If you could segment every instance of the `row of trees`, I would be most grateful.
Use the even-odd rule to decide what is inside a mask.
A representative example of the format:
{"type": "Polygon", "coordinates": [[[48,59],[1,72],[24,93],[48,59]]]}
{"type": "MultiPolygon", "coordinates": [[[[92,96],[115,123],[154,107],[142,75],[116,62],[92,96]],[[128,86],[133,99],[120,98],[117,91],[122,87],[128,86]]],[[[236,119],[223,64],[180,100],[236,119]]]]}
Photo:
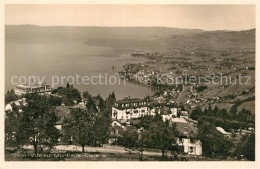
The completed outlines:
{"type": "Polygon", "coordinates": [[[38,153],[38,145],[43,145],[50,149],[56,144],[58,139],[60,136],[59,130],[55,128],[55,125],[58,120],[58,118],[54,112],[54,108],[52,104],[47,96],[41,96],[37,94],[26,95],[28,105],[23,107],[23,113],[19,113],[18,111],[6,112],[5,123],[5,140],[6,146],[16,147],[20,147],[26,145],[32,145],[34,148],[34,154],[37,155],[38,153]]]}
{"type": "Polygon", "coordinates": [[[61,104],[65,100],[70,100],[68,103],[74,99],[77,98],[81,100],[79,92],[75,89],[71,87],[65,88],[60,88],[56,91],[59,95],[59,97],[39,95],[35,93],[33,94],[28,94],[24,96],[27,101],[27,105],[22,107],[23,112],[21,113],[17,110],[6,112],[5,123],[5,141],[7,147],[15,147],[19,148],[25,145],[32,145],[34,148],[34,154],[37,155],[39,146],[46,147],[51,150],[61,137],[63,142],[68,143],[72,141],[77,144],[81,145],[83,150],[86,145],[99,146],[107,142],[108,136],[108,129],[110,122],[110,114],[108,111],[114,103],[116,99],[114,93],[110,94],[108,98],[104,101],[100,95],[93,97],[85,92],[84,92],[87,103],[86,105],[87,109],[72,109],[69,115],[64,118],[62,134],[55,126],[60,119],[55,113],[55,107],[61,104]]]}
{"type": "Polygon", "coordinates": [[[203,111],[198,107],[193,110],[190,116],[193,120],[198,120],[198,139],[200,139],[202,143],[203,149],[203,155],[207,157],[214,158],[224,159],[228,157],[234,157],[241,158],[242,155],[249,160],[255,160],[255,142],[254,133],[249,134],[242,136],[241,135],[242,139],[237,138],[237,137],[233,131],[234,128],[236,130],[246,128],[250,125],[247,123],[252,116],[250,112],[244,109],[240,112],[234,116],[230,115],[225,109],[220,109],[216,106],[212,111],[211,106],[203,111]],[[221,127],[227,131],[232,131],[232,138],[225,137],[219,132],[214,128],[218,126],[221,127]]]}
{"type": "Polygon", "coordinates": [[[230,120],[236,120],[242,122],[246,122],[250,120],[254,120],[254,116],[251,112],[250,110],[247,110],[243,108],[242,111],[238,112],[232,112],[235,111],[231,109],[229,113],[228,112],[226,109],[219,109],[216,105],[212,110],[211,105],[203,111],[198,107],[191,113],[195,113],[191,116],[193,116],[193,118],[197,118],[198,116],[205,115],[210,116],[217,117],[230,120]]]}
{"type": "Polygon", "coordinates": [[[195,120],[200,120],[198,119],[202,118],[208,122],[213,123],[215,123],[216,126],[219,126],[227,130],[244,128],[248,127],[252,124],[246,124],[249,122],[254,121],[254,116],[249,110],[241,109],[243,110],[235,115],[230,115],[232,114],[228,113],[226,109],[219,109],[216,105],[213,110],[210,105],[209,108],[207,108],[203,112],[200,107],[197,107],[191,112],[190,117],[191,118],[195,120]]]}

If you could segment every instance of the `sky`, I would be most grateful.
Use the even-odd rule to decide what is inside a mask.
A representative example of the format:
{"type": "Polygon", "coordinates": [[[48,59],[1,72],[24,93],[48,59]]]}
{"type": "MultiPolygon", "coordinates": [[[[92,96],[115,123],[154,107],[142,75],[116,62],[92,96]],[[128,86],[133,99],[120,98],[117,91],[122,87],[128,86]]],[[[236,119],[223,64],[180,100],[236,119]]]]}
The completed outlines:
{"type": "Polygon", "coordinates": [[[10,4],[5,6],[5,25],[21,25],[28,24],[44,26],[95,26],[118,27],[144,27],[154,26],[196,29],[213,30],[243,30],[255,28],[255,14],[256,10],[254,5],[126,5],[112,5],[114,4],[107,5],[73,4],[75,5],[69,4],[65,5],[59,4],[42,5],[42,4],[10,4]]]}

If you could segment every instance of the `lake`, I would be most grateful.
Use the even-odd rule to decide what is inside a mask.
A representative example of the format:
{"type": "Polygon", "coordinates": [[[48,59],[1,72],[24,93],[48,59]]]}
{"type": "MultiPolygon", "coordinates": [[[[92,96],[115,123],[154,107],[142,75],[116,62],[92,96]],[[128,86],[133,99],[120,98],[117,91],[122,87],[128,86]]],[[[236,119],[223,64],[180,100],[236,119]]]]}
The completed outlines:
{"type": "MultiPolygon", "coordinates": [[[[132,58],[130,53],[135,52],[142,51],[141,47],[133,49],[129,48],[120,48],[105,46],[92,46],[82,42],[82,41],[48,41],[27,42],[24,37],[22,41],[15,38],[7,38],[6,41],[5,67],[6,83],[5,90],[12,90],[15,86],[11,84],[11,78],[14,76],[34,76],[45,77],[44,82],[51,83],[52,79],[52,76],[71,76],[76,77],[76,75],[92,77],[100,74],[104,76],[106,73],[108,77],[112,76],[118,76],[117,72],[121,70],[126,63],[131,63],[144,62],[146,58],[132,58]],[[117,67],[113,72],[113,66],[117,67]]],[[[127,96],[142,98],[148,95],[152,95],[153,93],[148,87],[137,85],[130,82],[123,83],[121,80],[121,84],[111,85],[93,85],[95,84],[84,85],[74,84],[74,87],[78,88],[81,92],[88,91],[93,95],[101,94],[102,97],[107,97],[110,93],[114,91],[118,99],[121,99],[127,96]]],[[[61,85],[66,86],[66,80],[65,83],[61,85]]]]}

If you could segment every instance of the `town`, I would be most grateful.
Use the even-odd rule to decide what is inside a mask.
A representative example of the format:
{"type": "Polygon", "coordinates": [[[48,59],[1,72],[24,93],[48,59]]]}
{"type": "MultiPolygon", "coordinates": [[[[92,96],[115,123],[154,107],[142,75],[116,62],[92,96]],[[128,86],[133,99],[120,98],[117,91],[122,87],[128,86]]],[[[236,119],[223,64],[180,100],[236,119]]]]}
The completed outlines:
{"type": "Polygon", "coordinates": [[[179,96],[175,97],[175,93],[180,93],[183,89],[175,88],[171,90],[167,89],[159,95],[157,94],[143,98],[132,98],[128,96],[121,100],[117,100],[115,94],[111,93],[105,100],[100,95],[92,96],[86,91],[81,94],[78,90],[68,83],[66,87],[59,87],[52,90],[48,84],[44,83],[31,86],[21,85],[17,85],[15,89],[7,92],[5,96],[6,101],[5,112],[5,123],[6,127],[5,136],[6,146],[7,158],[19,157],[19,159],[34,158],[41,157],[51,153],[51,158],[46,158],[46,160],[75,160],[75,153],[85,153],[85,155],[80,157],[101,160],[115,159],[120,160],[197,160],[201,159],[208,160],[224,160],[228,159],[241,160],[252,160],[254,153],[252,149],[248,149],[254,139],[254,115],[249,111],[244,109],[240,112],[231,116],[227,112],[227,110],[216,106],[212,108],[213,102],[209,102],[209,106],[205,108],[200,107],[199,104],[193,108],[175,101],[179,96]],[[57,154],[64,154],[58,157],[57,154]],[[87,155],[95,155],[90,157],[87,155]]]}

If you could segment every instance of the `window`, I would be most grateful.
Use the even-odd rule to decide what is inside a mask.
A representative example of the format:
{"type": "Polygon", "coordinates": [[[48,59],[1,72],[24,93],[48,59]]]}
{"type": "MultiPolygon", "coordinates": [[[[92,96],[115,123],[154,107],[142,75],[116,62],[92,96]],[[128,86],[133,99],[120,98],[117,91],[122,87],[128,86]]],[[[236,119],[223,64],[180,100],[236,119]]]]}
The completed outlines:
{"type": "Polygon", "coordinates": [[[189,147],[191,154],[193,152],[194,148],[195,147],[189,147]]]}
{"type": "Polygon", "coordinates": [[[114,110],[113,116],[116,117],[117,116],[117,112],[115,111],[114,110]]]}

